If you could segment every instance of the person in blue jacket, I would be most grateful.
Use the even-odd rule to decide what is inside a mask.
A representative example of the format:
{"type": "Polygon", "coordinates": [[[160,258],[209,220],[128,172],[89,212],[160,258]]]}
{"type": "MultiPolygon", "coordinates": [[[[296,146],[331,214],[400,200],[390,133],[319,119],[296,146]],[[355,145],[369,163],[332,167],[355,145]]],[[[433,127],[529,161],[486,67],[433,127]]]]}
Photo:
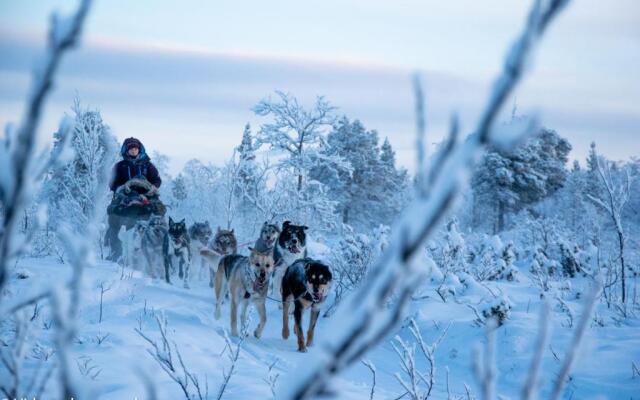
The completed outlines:
{"type": "Polygon", "coordinates": [[[135,178],[144,177],[158,189],[162,182],[157,169],[151,162],[149,157],[146,153],[144,145],[136,138],[130,137],[125,140],[121,148],[122,160],[115,164],[110,183],[110,189],[115,192],[117,188],[124,184],[130,179],[135,178]]]}

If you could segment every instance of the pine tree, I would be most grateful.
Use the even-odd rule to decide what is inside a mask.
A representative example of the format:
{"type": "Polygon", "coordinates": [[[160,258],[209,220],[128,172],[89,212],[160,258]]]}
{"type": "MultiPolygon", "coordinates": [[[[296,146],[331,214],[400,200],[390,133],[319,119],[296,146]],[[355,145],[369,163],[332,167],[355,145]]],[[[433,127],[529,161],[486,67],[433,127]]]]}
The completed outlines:
{"type": "Polygon", "coordinates": [[[183,175],[179,174],[176,178],[172,180],[171,184],[171,188],[172,194],[174,199],[179,202],[183,201],[187,198],[187,194],[186,183],[183,175]]]}
{"type": "Polygon", "coordinates": [[[255,149],[254,147],[250,124],[247,123],[244,129],[241,144],[236,149],[238,156],[237,185],[236,196],[243,197],[255,198],[257,190],[256,184],[257,180],[256,174],[257,174],[255,149]]]}
{"type": "Polygon", "coordinates": [[[504,229],[506,213],[517,211],[527,206],[535,203],[558,190],[564,184],[567,174],[565,167],[571,147],[568,141],[559,136],[554,130],[542,129],[538,134],[527,141],[513,152],[507,153],[497,149],[491,149],[485,155],[483,161],[478,167],[472,179],[472,187],[474,195],[474,215],[480,215],[478,208],[484,209],[483,215],[494,215],[494,234],[504,229]]]}
{"type": "Polygon", "coordinates": [[[387,139],[381,149],[378,144],[378,135],[376,131],[368,131],[358,119],[352,122],[344,116],[334,125],[334,129],[327,135],[327,140],[309,173],[310,178],[321,182],[328,187],[332,199],[336,200],[343,223],[362,228],[371,228],[383,223],[388,224],[399,210],[400,193],[405,186],[406,174],[395,169],[395,155],[387,139]]]}

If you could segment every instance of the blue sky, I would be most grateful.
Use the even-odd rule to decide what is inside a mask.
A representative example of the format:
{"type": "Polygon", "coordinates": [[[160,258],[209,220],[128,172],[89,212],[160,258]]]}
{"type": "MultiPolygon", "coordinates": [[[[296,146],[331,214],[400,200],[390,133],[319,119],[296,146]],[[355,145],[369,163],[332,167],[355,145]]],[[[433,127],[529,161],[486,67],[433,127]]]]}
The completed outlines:
{"type": "MultiPolygon", "coordinates": [[[[42,125],[42,141],[46,141],[77,92],[85,104],[99,108],[118,137],[139,136],[151,147],[172,157],[174,170],[191,157],[220,163],[230,156],[248,120],[257,128],[262,121],[251,113],[250,107],[275,89],[287,90],[309,103],[317,95],[325,95],[341,112],[390,138],[403,165],[413,167],[413,101],[409,77],[414,70],[423,71],[427,97],[430,141],[441,139],[451,112],[460,112],[464,129],[471,130],[507,48],[519,30],[530,3],[518,0],[388,1],[231,1],[136,1],[104,0],[95,2],[89,18],[82,47],[66,60],[42,125]]],[[[521,113],[539,112],[544,123],[572,141],[575,157],[582,160],[590,142],[595,140],[603,153],[619,160],[639,154],[640,114],[640,80],[635,76],[640,69],[640,3],[634,0],[575,0],[551,29],[534,61],[532,72],[513,99],[521,113]]],[[[41,50],[48,18],[53,9],[70,10],[76,5],[71,1],[0,1],[0,124],[19,119],[33,64],[41,50]]]]}

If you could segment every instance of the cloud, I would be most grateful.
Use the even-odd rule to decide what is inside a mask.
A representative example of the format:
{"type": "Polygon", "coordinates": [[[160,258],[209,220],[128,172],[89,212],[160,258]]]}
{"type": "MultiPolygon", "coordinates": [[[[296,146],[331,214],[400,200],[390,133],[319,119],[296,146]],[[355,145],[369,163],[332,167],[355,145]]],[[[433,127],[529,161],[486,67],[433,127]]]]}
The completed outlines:
{"type": "MultiPolygon", "coordinates": [[[[279,57],[247,53],[216,53],[197,48],[121,44],[102,39],[88,42],[65,59],[42,125],[42,135],[48,137],[56,128],[63,113],[68,111],[76,92],[85,104],[99,109],[118,137],[138,136],[152,148],[172,157],[174,172],[190,157],[222,164],[230,156],[233,148],[239,142],[244,124],[251,121],[255,131],[262,120],[251,113],[251,107],[276,89],[287,90],[309,105],[319,95],[324,95],[347,116],[360,119],[368,129],[377,129],[381,137],[387,136],[398,152],[399,162],[408,167],[413,165],[414,119],[410,70],[384,65],[342,60],[311,60],[293,57],[279,57]]],[[[618,104],[606,98],[565,100],[573,94],[544,72],[536,75],[517,96],[521,111],[537,106],[548,123],[562,134],[579,143],[576,148],[586,151],[588,142],[601,137],[612,126],[626,138],[633,137],[640,122],[638,111],[620,112],[618,104]]],[[[461,115],[463,129],[470,130],[487,95],[490,84],[427,70],[424,74],[430,142],[439,141],[446,131],[451,112],[456,111],[461,115]]],[[[43,46],[32,38],[10,33],[0,33],[0,123],[17,120],[29,82],[29,73],[43,46]]],[[[631,148],[604,143],[601,150],[621,159],[631,155],[631,148]]]]}

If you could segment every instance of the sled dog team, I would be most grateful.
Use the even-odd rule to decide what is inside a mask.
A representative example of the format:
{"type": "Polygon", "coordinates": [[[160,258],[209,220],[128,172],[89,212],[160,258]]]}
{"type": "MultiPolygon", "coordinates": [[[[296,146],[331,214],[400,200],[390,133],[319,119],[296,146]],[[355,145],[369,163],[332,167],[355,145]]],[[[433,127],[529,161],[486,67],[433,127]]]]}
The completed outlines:
{"type": "Polygon", "coordinates": [[[238,244],[233,230],[218,229],[214,236],[208,222],[194,224],[188,230],[184,220],[175,223],[171,217],[167,228],[162,217],[151,217],[148,221],[139,223],[136,227],[137,245],[144,259],[142,267],[154,278],[158,278],[156,265],[164,265],[164,277],[169,284],[171,272],[177,270],[187,289],[191,264],[202,270],[209,269],[209,283],[214,289],[216,299],[214,317],[219,320],[222,305],[228,293],[230,301],[230,325],[232,335],[238,336],[238,307],[240,311],[241,324],[245,325],[247,308],[251,302],[257,309],[260,320],[254,332],[255,338],[260,338],[266,323],[266,301],[271,288],[272,298],[282,302],[283,321],[282,336],[286,340],[289,336],[289,307],[294,303],[294,331],[297,337],[298,351],[304,352],[314,342],[314,330],[320,310],[320,306],[326,298],[332,279],[330,268],[324,263],[307,257],[306,242],[306,226],[295,225],[288,221],[283,222],[281,229],[276,225],[265,222],[253,247],[249,247],[250,255],[238,255],[238,244]],[[307,308],[311,310],[306,342],[302,326],[302,315],[307,308]]]}

